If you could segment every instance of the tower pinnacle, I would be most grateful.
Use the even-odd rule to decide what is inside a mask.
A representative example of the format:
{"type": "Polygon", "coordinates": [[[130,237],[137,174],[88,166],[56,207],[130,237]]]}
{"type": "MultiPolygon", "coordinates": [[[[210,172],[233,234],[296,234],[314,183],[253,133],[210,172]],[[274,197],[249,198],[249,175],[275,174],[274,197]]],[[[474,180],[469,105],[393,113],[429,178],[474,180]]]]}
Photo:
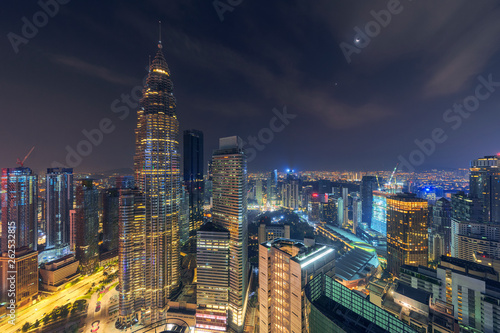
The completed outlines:
{"type": "Polygon", "coordinates": [[[162,49],[161,33],[161,21],[159,21],[159,39],[158,48],[161,49],[162,49]]]}

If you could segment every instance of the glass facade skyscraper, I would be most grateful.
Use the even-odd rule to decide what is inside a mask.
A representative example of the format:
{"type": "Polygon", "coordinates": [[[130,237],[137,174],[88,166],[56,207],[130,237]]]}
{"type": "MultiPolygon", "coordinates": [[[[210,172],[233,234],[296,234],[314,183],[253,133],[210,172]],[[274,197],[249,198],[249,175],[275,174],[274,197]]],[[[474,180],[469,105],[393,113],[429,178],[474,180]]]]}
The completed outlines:
{"type": "Polygon", "coordinates": [[[487,156],[472,161],[470,171],[470,198],[478,198],[482,204],[483,221],[487,222],[500,223],[500,156],[487,156]]]}
{"type": "Polygon", "coordinates": [[[373,191],[378,189],[377,186],[377,176],[363,176],[361,186],[362,213],[362,222],[367,223],[371,227],[372,223],[373,203],[373,191]]]}
{"type": "Polygon", "coordinates": [[[183,157],[184,164],[183,166],[184,172],[183,176],[185,185],[189,194],[189,232],[192,238],[196,235],[196,232],[202,224],[203,218],[204,188],[203,174],[204,168],[204,145],[203,132],[196,130],[186,130],[184,133],[184,159],[183,157]]]}
{"type": "MultiPolygon", "coordinates": [[[[179,123],[176,112],[176,100],[173,94],[173,85],[170,75],[170,71],[164,57],[160,40],[155,58],[151,63],[137,114],[136,141],[136,149],[134,160],[135,184],[143,197],[142,200],[144,207],[143,227],[139,228],[144,243],[136,244],[138,253],[144,252],[144,270],[136,269],[123,274],[119,281],[137,281],[138,290],[120,297],[121,306],[119,323],[126,321],[136,309],[137,297],[141,298],[145,316],[141,318],[144,323],[158,321],[170,298],[180,285],[179,218],[181,194],[180,177],[180,158],[178,137],[179,133],[179,123]],[[126,304],[133,304],[135,308],[127,308],[126,304]]],[[[133,256],[124,258],[127,250],[123,248],[124,244],[119,244],[119,255],[124,267],[134,264],[129,260],[138,260],[133,256]]],[[[122,235],[134,231],[136,227],[120,230],[121,237],[129,238],[133,235],[122,235]]],[[[140,217],[134,217],[134,223],[140,223],[140,217]]]]}
{"type": "Polygon", "coordinates": [[[75,245],[76,259],[80,261],[81,270],[87,274],[92,273],[99,264],[99,247],[98,243],[99,221],[99,213],[98,209],[99,195],[99,190],[93,185],[93,180],[86,179],[77,181],[75,200],[75,213],[76,243],[75,245]]]}
{"type": "Polygon", "coordinates": [[[418,265],[428,266],[428,204],[426,200],[418,198],[411,194],[398,194],[387,198],[387,247],[388,253],[387,264],[388,262],[387,270],[394,275],[399,275],[400,267],[403,265],[420,266],[418,265]]]}
{"type": "Polygon", "coordinates": [[[248,268],[247,260],[248,246],[247,207],[247,161],[246,156],[241,146],[241,139],[237,137],[220,138],[219,149],[214,152],[212,159],[213,181],[213,222],[220,225],[229,230],[230,234],[230,251],[229,272],[230,282],[229,305],[229,326],[237,332],[243,332],[246,303],[248,268]]]}
{"type": "Polygon", "coordinates": [[[37,250],[37,224],[38,177],[34,174],[30,168],[25,167],[7,168],[2,169],[1,180],[1,194],[2,216],[2,225],[1,252],[8,252],[8,231],[14,225],[15,244],[16,248],[26,247],[32,250],[37,250]]]}
{"type": "Polygon", "coordinates": [[[59,168],[47,168],[46,183],[46,249],[56,248],[69,245],[70,241],[70,212],[73,208],[73,169],[59,168]]]}

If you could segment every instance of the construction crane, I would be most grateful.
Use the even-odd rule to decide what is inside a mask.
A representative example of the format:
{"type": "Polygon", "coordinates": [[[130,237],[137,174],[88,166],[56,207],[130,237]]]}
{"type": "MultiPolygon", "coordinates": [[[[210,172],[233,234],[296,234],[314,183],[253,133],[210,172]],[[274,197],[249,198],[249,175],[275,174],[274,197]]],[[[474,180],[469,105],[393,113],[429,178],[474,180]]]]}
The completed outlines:
{"type": "Polygon", "coordinates": [[[390,185],[393,178],[396,172],[399,165],[399,162],[398,162],[391,175],[390,179],[388,183],[390,185]]]}
{"type": "Polygon", "coordinates": [[[23,167],[26,160],[31,154],[35,148],[35,146],[33,146],[29,152],[24,158],[22,161],[18,158],[17,160],[17,164],[21,166],[19,167],[23,167]]]}

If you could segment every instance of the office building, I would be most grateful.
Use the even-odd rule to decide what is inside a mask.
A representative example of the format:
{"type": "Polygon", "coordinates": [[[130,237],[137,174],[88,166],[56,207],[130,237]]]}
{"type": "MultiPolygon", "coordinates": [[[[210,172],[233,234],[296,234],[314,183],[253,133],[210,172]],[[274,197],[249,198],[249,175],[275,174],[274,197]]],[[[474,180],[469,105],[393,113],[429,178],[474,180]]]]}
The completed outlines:
{"type": "Polygon", "coordinates": [[[428,262],[428,205],[426,200],[418,198],[410,194],[397,194],[387,198],[387,248],[388,252],[387,263],[387,270],[394,275],[398,275],[400,267],[404,265],[420,266],[419,265],[427,266],[428,262]]]}
{"type": "Polygon", "coordinates": [[[263,195],[262,180],[260,179],[256,181],[256,199],[258,207],[263,205],[263,195]]]}
{"type": "Polygon", "coordinates": [[[441,236],[443,244],[442,250],[442,254],[451,255],[451,240],[452,236],[451,232],[452,226],[451,220],[452,210],[450,201],[444,198],[440,198],[435,204],[432,211],[432,228],[435,232],[441,236]]]}
{"type": "Polygon", "coordinates": [[[380,332],[401,333],[414,333],[419,332],[392,314],[378,306],[372,303],[365,297],[355,290],[351,290],[340,283],[330,274],[326,273],[321,273],[312,278],[308,283],[305,289],[305,322],[306,330],[301,332],[314,333],[336,332],[343,333],[362,332],[373,333],[380,332]]]}
{"type": "Polygon", "coordinates": [[[238,333],[243,331],[246,308],[248,269],[247,259],[248,245],[247,208],[247,163],[246,156],[241,147],[241,139],[237,137],[228,137],[219,139],[219,149],[214,152],[212,158],[213,186],[213,203],[212,216],[213,222],[224,227],[230,231],[230,265],[229,322],[229,326],[238,333]]]}
{"type": "Polygon", "coordinates": [[[391,194],[387,192],[375,191],[373,194],[373,205],[372,220],[372,224],[371,228],[376,231],[384,235],[387,235],[387,199],[391,194]]]}
{"type": "Polygon", "coordinates": [[[74,254],[69,254],[67,255],[52,261],[42,264],[39,269],[41,286],[45,291],[54,292],[62,290],[67,283],[72,281],[81,275],[77,272],[79,263],[74,254]]]}
{"type": "Polygon", "coordinates": [[[8,239],[8,235],[15,235],[15,248],[27,247],[31,250],[36,250],[38,241],[37,221],[38,176],[34,174],[30,168],[22,167],[16,168],[2,168],[1,181],[2,223],[1,246],[1,252],[7,252],[9,248],[8,239]]]}
{"type": "Polygon", "coordinates": [[[286,224],[272,224],[260,223],[258,231],[258,244],[265,242],[270,241],[277,238],[285,238],[290,239],[290,225],[286,224]]]}
{"type": "Polygon", "coordinates": [[[362,215],[361,219],[363,223],[364,222],[368,224],[368,226],[372,227],[373,202],[373,191],[378,190],[378,184],[376,176],[362,176],[361,187],[362,215]]]}
{"type": "Polygon", "coordinates": [[[270,171],[270,175],[267,181],[267,205],[272,207],[276,205],[277,195],[277,184],[278,186],[277,177],[278,179],[277,173],[277,169],[270,171]]]}
{"type": "Polygon", "coordinates": [[[333,194],[328,194],[327,197],[326,201],[323,205],[322,210],[322,221],[332,225],[337,225],[337,220],[338,216],[337,209],[337,200],[333,194]]]}
{"type": "Polygon", "coordinates": [[[479,199],[482,207],[482,215],[483,221],[494,223],[500,223],[500,156],[486,156],[483,158],[479,158],[471,162],[470,173],[470,197],[479,199]]]}
{"type": "Polygon", "coordinates": [[[183,165],[184,171],[183,175],[184,183],[188,192],[189,198],[189,232],[192,237],[196,236],[196,232],[203,222],[204,185],[204,181],[203,177],[204,173],[204,142],[203,133],[198,130],[184,130],[184,148],[183,165]]]}
{"type": "Polygon", "coordinates": [[[147,236],[145,231],[146,227],[146,216],[144,200],[144,194],[137,190],[127,189],[120,190],[119,203],[119,240],[118,244],[119,260],[119,279],[120,283],[119,296],[119,306],[118,319],[115,325],[118,328],[122,329],[130,327],[139,321],[140,311],[146,307],[152,301],[147,299],[150,295],[146,291],[147,284],[145,279],[151,275],[151,273],[146,265],[146,250],[145,246],[147,236]]]}
{"type": "Polygon", "coordinates": [[[317,245],[307,246],[298,241],[287,239],[277,239],[259,245],[259,299],[260,333],[289,332],[304,332],[307,328],[303,319],[304,299],[302,290],[308,281],[321,272],[332,270],[335,256],[335,252],[331,247],[317,245]]]}
{"type": "MultiPolygon", "coordinates": [[[[181,185],[181,194],[179,220],[179,237],[182,244],[184,244],[189,241],[190,235],[190,229],[192,226],[190,223],[190,219],[192,211],[192,207],[190,201],[190,195],[185,184],[181,185]]],[[[194,245],[194,234],[193,239],[192,247],[196,246],[194,245]]],[[[189,250],[192,251],[191,245],[189,248],[189,250]]]]}
{"type": "Polygon", "coordinates": [[[168,300],[180,286],[180,264],[179,217],[181,190],[179,135],[179,123],[176,112],[176,100],[173,94],[173,85],[170,72],[162,51],[162,45],[160,41],[156,55],[151,63],[137,114],[136,141],[136,150],[134,159],[135,179],[135,184],[144,196],[145,214],[145,265],[146,269],[145,304],[149,318],[144,318],[144,322],[158,320],[161,310],[165,308],[168,300]]]}
{"type": "Polygon", "coordinates": [[[353,222],[352,227],[351,229],[354,234],[356,234],[358,226],[360,226],[362,222],[362,202],[360,198],[354,195],[353,200],[352,210],[353,212],[353,222]]]}
{"type": "Polygon", "coordinates": [[[119,191],[118,187],[113,189],[108,189],[104,190],[102,194],[103,216],[102,222],[103,230],[103,247],[104,251],[114,251],[118,250],[119,212],[119,191]]]}
{"type": "Polygon", "coordinates": [[[98,241],[99,219],[98,203],[99,199],[99,190],[93,185],[93,180],[87,179],[77,181],[75,196],[75,250],[76,258],[80,263],[82,272],[86,274],[92,273],[99,265],[99,248],[98,241]]]}
{"type": "Polygon", "coordinates": [[[10,302],[9,291],[11,287],[12,280],[6,278],[13,277],[11,271],[16,271],[15,280],[12,284],[15,284],[15,299],[17,308],[28,304],[38,295],[38,252],[25,246],[17,249],[15,252],[15,259],[10,258],[8,252],[4,252],[0,258],[0,290],[1,302],[10,302]]]}
{"type": "Polygon", "coordinates": [[[457,221],[470,222],[468,221],[477,222],[483,222],[482,210],[482,206],[481,201],[477,198],[473,198],[467,195],[463,192],[459,191],[451,196],[451,218],[457,221]]]}
{"type": "Polygon", "coordinates": [[[282,192],[282,206],[291,210],[298,210],[300,202],[299,185],[299,179],[292,175],[289,175],[283,185],[282,192]]]}
{"type": "Polygon", "coordinates": [[[74,197],[73,190],[73,169],[57,168],[48,168],[46,178],[46,236],[46,244],[45,249],[57,248],[69,245],[70,229],[70,212],[73,208],[73,201],[74,197]]]}
{"type": "Polygon", "coordinates": [[[196,314],[196,324],[197,332],[225,332],[227,328],[227,317],[229,298],[229,276],[230,236],[230,232],[225,228],[210,222],[208,222],[201,226],[197,233],[197,284],[196,288],[198,308],[196,314]]]}

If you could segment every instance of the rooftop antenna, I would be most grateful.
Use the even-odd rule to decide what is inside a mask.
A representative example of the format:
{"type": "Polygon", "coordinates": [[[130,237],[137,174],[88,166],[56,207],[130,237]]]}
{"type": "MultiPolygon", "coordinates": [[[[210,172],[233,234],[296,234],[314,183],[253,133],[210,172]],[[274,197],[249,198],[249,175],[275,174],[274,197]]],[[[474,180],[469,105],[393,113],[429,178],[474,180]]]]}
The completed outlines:
{"type": "Polygon", "coordinates": [[[159,21],[159,41],[158,48],[161,49],[162,49],[161,34],[161,21],[159,21]]]}

